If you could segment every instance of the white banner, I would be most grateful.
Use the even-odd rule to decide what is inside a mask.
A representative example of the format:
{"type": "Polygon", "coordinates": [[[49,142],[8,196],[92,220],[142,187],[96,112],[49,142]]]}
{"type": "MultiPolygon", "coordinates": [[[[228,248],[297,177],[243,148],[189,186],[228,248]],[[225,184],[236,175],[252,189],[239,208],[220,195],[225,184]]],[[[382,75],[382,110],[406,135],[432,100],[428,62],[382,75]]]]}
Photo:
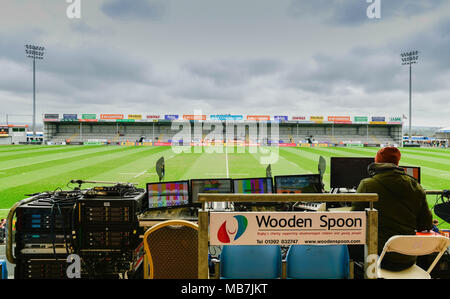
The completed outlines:
{"type": "Polygon", "coordinates": [[[366,216],[365,212],[244,212],[240,213],[220,212],[210,212],[210,245],[337,245],[341,244],[352,245],[360,245],[365,244],[366,236],[366,216]]]}

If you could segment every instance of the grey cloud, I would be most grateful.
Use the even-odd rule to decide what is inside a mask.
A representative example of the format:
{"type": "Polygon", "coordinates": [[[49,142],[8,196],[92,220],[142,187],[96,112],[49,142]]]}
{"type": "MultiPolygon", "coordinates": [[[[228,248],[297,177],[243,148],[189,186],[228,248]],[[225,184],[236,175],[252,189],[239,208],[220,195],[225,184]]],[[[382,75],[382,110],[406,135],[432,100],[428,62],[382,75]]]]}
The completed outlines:
{"type": "Polygon", "coordinates": [[[221,61],[209,63],[200,62],[188,63],[183,67],[190,73],[201,78],[205,78],[213,81],[217,86],[233,86],[246,84],[250,79],[275,74],[282,68],[282,64],[280,61],[272,59],[253,59],[255,60],[241,61],[221,61]]]}
{"type": "Polygon", "coordinates": [[[114,34],[113,30],[110,29],[112,28],[100,27],[95,27],[90,25],[82,19],[78,20],[77,20],[70,23],[70,27],[73,31],[82,35],[92,35],[101,36],[106,34],[110,35],[114,34]]]}
{"type": "Polygon", "coordinates": [[[167,1],[159,0],[110,0],[101,5],[101,9],[108,17],[129,20],[138,19],[145,20],[152,20],[154,21],[161,20],[167,11],[167,1]]]}
{"type": "MultiPolygon", "coordinates": [[[[308,0],[292,0],[287,7],[287,13],[290,17],[306,19],[311,18],[315,19],[319,18],[330,24],[348,26],[366,23],[374,21],[367,17],[367,9],[371,4],[364,0],[316,0],[312,1],[308,0]]],[[[444,0],[410,0],[406,1],[390,0],[381,0],[381,15],[382,19],[387,19],[395,17],[411,17],[425,13],[437,8],[445,2],[444,0]]]]}
{"type": "Polygon", "coordinates": [[[394,92],[408,92],[409,68],[401,65],[400,53],[412,50],[420,51],[418,64],[413,65],[413,88],[415,92],[427,93],[450,88],[450,57],[447,52],[450,47],[450,21],[444,20],[431,27],[399,40],[395,40],[377,47],[355,47],[344,54],[330,54],[326,52],[314,55],[311,60],[306,63],[302,63],[288,69],[284,73],[281,82],[286,88],[295,88],[320,94],[331,94],[341,87],[348,86],[361,89],[367,93],[394,92]]]}
{"type": "Polygon", "coordinates": [[[420,51],[419,58],[419,64],[426,64],[440,72],[450,69],[450,57],[449,53],[450,47],[450,21],[449,19],[440,22],[432,28],[428,30],[419,32],[406,41],[402,42],[399,46],[404,52],[413,49],[420,51]]]}
{"type": "Polygon", "coordinates": [[[378,54],[376,51],[365,49],[355,48],[347,54],[342,56],[336,56],[321,54],[315,55],[310,63],[306,65],[299,64],[289,69],[283,77],[284,87],[299,88],[306,91],[324,94],[329,94],[335,92],[336,88],[344,86],[349,86],[363,89],[367,92],[382,92],[390,90],[395,90],[399,88],[399,83],[398,76],[400,68],[395,60],[397,53],[378,54]],[[389,54],[393,56],[389,58],[389,54]]]}
{"type": "Polygon", "coordinates": [[[13,72],[6,77],[0,85],[5,90],[21,92],[28,92],[28,84],[25,88],[18,79],[27,80],[31,78],[31,60],[25,56],[24,43],[35,43],[46,47],[44,59],[36,62],[37,75],[40,82],[39,87],[42,92],[62,94],[68,93],[104,90],[118,84],[161,86],[168,85],[167,79],[160,78],[152,70],[152,65],[140,58],[129,54],[111,46],[104,47],[93,44],[75,46],[71,47],[59,44],[42,44],[38,41],[20,35],[16,36],[2,35],[0,39],[0,58],[4,59],[3,64],[7,65],[13,72]]]}
{"type": "Polygon", "coordinates": [[[235,99],[239,99],[243,97],[245,92],[240,88],[221,88],[207,82],[192,82],[185,85],[180,86],[178,85],[174,86],[167,92],[176,97],[183,98],[187,100],[206,100],[209,102],[214,102],[227,101],[235,99]]]}

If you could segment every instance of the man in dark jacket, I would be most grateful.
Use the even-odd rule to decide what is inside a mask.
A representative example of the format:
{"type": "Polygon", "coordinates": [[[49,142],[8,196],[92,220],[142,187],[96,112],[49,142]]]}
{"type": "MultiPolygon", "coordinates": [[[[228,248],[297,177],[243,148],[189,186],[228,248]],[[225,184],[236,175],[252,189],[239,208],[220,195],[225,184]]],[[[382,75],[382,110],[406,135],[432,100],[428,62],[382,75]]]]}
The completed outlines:
{"type": "MultiPolygon", "coordinates": [[[[416,231],[422,231],[429,230],[433,227],[432,222],[432,216],[426,200],[426,195],[424,190],[418,182],[412,177],[406,174],[404,170],[398,166],[401,155],[400,151],[394,147],[386,147],[379,150],[375,158],[375,163],[369,164],[368,171],[371,177],[361,181],[357,191],[359,193],[377,193],[379,197],[379,201],[374,203],[374,208],[378,210],[378,255],[382,252],[384,245],[389,238],[395,235],[415,235],[416,231]]],[[[407,268],[413,265],[417,258],[396,253],[387,253],[382,261],[381,267],[388,270],[395,271],[399,271],[407,268]]],[[[354,203],[351,210],[364,210],[366,203],[354,203]]]]}

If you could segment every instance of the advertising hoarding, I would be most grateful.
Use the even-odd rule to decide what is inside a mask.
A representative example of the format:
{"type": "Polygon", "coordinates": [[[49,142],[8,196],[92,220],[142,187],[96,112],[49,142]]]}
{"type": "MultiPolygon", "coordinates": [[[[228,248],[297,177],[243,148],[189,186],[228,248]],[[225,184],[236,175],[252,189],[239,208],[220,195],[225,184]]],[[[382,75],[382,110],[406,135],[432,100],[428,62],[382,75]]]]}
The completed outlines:
{"type": "Polygon", "coordinates": [[[335,245],[339,244],[344,245],[360,245],[365,244],[366,238],[366,216],[365,212],[242,212],[238,213],[230,212],[211,212],[209,225],[210,231],[210,245],[335,245]]]}
{"type": "Polygon", "coordinates": [[[361,123],[366,123],[370,120],[369,119],[367,116],[355,116],[354,118],[354,122],[361,123]]]}
{"type": "Polygon", "coordinates": [[[183,119],[186,120],[206,120],[206,115],[183,115],[183,119]]]}
{"type": "Polygon", "coordinates": [[[226,114],[228,115],[210,115],[210,120],[215,120],[226,121],[231,120],[235,121],[242,120],[244,119],[243,115],[232,115],[226,114]]]}
{"type": "Polygon", "coordinates": [[[105,120],[111,120],[124,119],[124,115],[122,114],[100,114],[100,119],[105,120]]]}
{"type": "Polygon", "coordinates": [[[44,114],[44,121],[59,121],[59,114],[44,114]]]}
{"type": "Polygon", "coordinates": [[[268,115],[247,115],[247,120],[258,121],[270,121],[270,116],[268,115]]]}
{"type": "Polygon", "coordinates": [[[78,121],[78,115],[76,114],[63,114],[63,116],[62,120],[65,121],[78,121]]]}
{"type": "Polygon", "coordinates": [[[140,120],[142,119],[142,115],[138,114],[128,114],[128,119],[136,120],[140,120]]]}
{"type": "Polygon", "coordinates": [[[288,116],[274,116],[274,120],[277,121],[288,121],[288,116]]]}
{"type": "Polygon", "coordinates": [[[96,115],[97,114],[82,114],[81,120],[82,119],[86,120],[90,119],[88,120],[93,120],[97,118],[96,115]]]}
{"type": "Polygon", "coordinates": [[[310,116],[310,121],[314,122],[315,123],[322,123],[324,121],[324,117],[322,116],[310,116]]]}
{"type": "Polygon", "coordinates": [[[328,121],[336,123],[352,123],[351,118],[350,116],[328,116],[328,121]]]}
{"type": "Polygon", "coordinates": [[[370,124],[386,124],[386,118],[384,117],[371,117],[371,121],[370,124]]]}
{"type": "Polygon", "coordinates": [[[179,119],[179,115],[165,115],[164,119],[167,120],[177,120],[179,119]]]}

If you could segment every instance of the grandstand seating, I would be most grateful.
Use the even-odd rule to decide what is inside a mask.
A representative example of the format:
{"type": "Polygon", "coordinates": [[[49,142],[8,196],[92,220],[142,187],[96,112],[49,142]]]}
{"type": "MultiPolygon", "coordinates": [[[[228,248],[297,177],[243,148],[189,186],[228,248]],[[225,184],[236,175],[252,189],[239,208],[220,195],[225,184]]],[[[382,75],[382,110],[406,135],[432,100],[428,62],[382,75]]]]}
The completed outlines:
{"type": "MultiPolygon", "coordinates": [[[[61,123],[47,130],[46,135],[47,140],[53,142],[63,142],[69,140],[73,142],[102,141],[108,141],[112,143],[129,141],[130,142],[138,141],[142,136],[146,140],[165,142],[177,141],[182,139],[186,142],[197,139],[222,139],[222,134],[216,135],[209,123],[202,131],[198,132],[195,128],[188,130],[173,124],[168,123],[158,124],[116,124],[112,123],[108,124],[82,124],[82,131],[79,124],[65,124],[61,123]]],[[[325,143],[340,144],[345,143],[398,144],[401,137],[398,132],[402,128],[391,128],[384,126],[377,127],[373,126],[369,127],[365,125],[359,126],[335,126],[333,127],[321,125],[300,126],[285,124],[280,124],[277,136],[271,136],[271,129],[268,127],[266,137],[270,140],[275,141],[277,137],[284,143],[291,143],[308,142],[309,137],[313,143],[325,143]]],[[[238,133],[237,140],[247,140],[251,142],[256,142],[257,138],[250,138],[248,132],[243,131],[238,133]]]]}

